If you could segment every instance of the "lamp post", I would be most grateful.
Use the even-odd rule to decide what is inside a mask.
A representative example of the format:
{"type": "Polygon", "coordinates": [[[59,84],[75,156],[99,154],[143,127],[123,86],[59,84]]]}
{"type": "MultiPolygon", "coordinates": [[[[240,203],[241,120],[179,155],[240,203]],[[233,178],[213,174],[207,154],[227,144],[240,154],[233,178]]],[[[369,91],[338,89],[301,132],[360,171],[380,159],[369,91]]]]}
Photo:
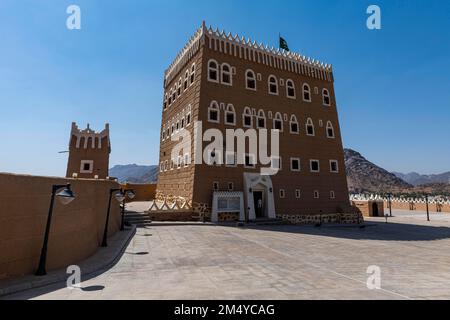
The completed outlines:
{"type": "Polygon", "coordinates": [[[388,193],[388,200],[390,213],[390,217],[392,217],[392,206],[391,197],[391,193],[388,193]]]}
{"type": "Polygon", "coordinates": [[[66,205],[73,201],[75,197],[71,189],[70,183],[65,185],[53,185],[49,210],[45,232],[43,245],[41,251],[40,259],[38,268],[35,275],[39,276],[43,276],[47,274],[46,271],[46,266],[47,252],[48,242],[51,225],[54,203],[55,195],[63,205],[66,205]],[[59,190],[63,188],[65,188],[58,193],[56,192],[59,190]]]}
{"type": "Polygon", "coordinates": [[[426,202],[426,207],[427,215],[427,219],[428,223],[430,221],[429,210],[428,195],[425,196],[426,202]]]}
{"type": "Polygon", "coordinates": [[[121,192],[125,195],[125,196],[123,200],[122,201],[121,220],[121,226],[120,230],[123,231],[124,231],[124,222],[125,206],[126,198],[129,198],[130,200],[134,199],[135,195],[134,190],[130,189],[126,189],[121,192]]]}
{"type": "Polygon", "coordinates": [[[111,204],[112,195],[116,192],[115,196],[116,200],[120,203],[125,200],[125,195],[123,194],[122,189],[110,189],[108,205],[107,213],[104,231],[103,238],[101,246],[103,247],[107,247],[107,237],[109,220],[111,204]]]}

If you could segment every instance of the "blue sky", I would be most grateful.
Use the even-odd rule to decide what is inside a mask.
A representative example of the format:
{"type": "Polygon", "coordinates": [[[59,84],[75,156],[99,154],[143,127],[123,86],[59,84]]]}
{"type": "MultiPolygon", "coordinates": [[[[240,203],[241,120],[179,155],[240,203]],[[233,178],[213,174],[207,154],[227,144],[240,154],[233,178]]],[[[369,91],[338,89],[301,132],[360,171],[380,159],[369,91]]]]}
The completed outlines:
{"type": "Polygon", "coordinates": [[[0,126],[2,138],[0,142],[0,171],[60,176],[65,174],[67,155],[57,153],[67,149],[71,121],[75,121],[83,127],[89,122],[94,129],[102,129],[105,122],[110,122],[112,145],[111,164],[157,164],[158,156],[163,72],[203,19],[209,24],[271,45],[277,45],[280,31],[292,50],[334,65],[335,85],[344,145],[360,152],[370,160],[389,170],[405,172],[436,173],[450,170],[450,3],[446,1],[411,1],[401,0],[379,1],[346,0],[336,1],[234,1],[175,0],[169,1],[119,0],[0,0],[0,126]],[[374,32],[366,28],[366,9],[371,4],[380,5],[382,12],[382,29],[374,32]],[[66,29],[66,8],[71,4],[79,5],[82,13],[82,30],[66,29]]]}

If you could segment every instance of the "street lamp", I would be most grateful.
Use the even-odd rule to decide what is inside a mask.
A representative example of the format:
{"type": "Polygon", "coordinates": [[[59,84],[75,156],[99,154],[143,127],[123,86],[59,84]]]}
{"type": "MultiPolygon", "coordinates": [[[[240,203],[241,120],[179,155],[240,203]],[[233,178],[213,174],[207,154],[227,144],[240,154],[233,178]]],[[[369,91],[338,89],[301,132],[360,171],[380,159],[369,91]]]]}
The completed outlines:
{"type": "Polygon", "coordinates": [[[47,253],[48,241],[50,230],[53,211],[55,195],[64,206],[70,203],[75,199],[75,195],[73,194],[70,183],[65,185],[53,185],[49,210],[45,232],[43,245],[42,248],[38,268],[35,275],[39,276],[43,276],[47,274],[46,271],[46,263],[47,253]],[[61,189],[64,189],[58,193],[56,192],[61,189]]]}
{"type": "Polygon", "coordinates": [[[103,247],[107,247],[107,237],[109,220],[111,204],[112,195],[115,193],[115,199],[120,203],[125,200],[125,196],[121,189],[110,189],[110,190],[107,213],[104,231],[103,238],[101,246],[103,247]]]}
{"type": "Polygon", "coordinates": [[[135,195],[134,190],[130,189],[126,189],[121,192],[124,194],[125,198],[122,200],[121,225],[120,231],[124,231],[124,222],[125,206],[125,202],[126,198],[129,198],[131,200],[135,198],[135,195]]]}
{"type": "Polygon", "coordinates": [[[389,211],[390,209],[390,217],[392,217],[392,206],[391,197],[391,193],[388,193],[389,211]]]}
{"type": "Polygon", "coordinates": [[[427,215],[427,219],[428,223],[430,221],[429,210],[428,195],[425,196],[426,202],[426,207],[427,215]]]}

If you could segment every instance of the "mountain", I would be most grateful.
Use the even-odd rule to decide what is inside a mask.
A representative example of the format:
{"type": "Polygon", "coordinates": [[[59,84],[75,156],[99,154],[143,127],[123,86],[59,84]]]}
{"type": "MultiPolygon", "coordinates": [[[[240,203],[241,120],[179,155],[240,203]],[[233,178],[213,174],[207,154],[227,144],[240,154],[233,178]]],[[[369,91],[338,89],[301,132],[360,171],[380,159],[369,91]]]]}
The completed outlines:
{"type": "Polygon", "coordinates": [[[344,149],[344,155],[347,174],[347,179],[350,192],[400,192],[406,189],[412,188],[413,186],[395,175],[365,159],[361,154],[351,149],[344,149]]]}
{"type": "Polygon", "coordinates": [[[109,175],[112,177],[116,177],[121,183],[125,182],[136,183],[153,183],[157,181],[158,173],[159,169],[158,166],[147,166],[132,164],[128,165],[117,165],[109,170],[109,175]]]}
{"type": "Polygon", "coordinates": [[[415,186],[423,185],[438,184],[450,184],[450,172],[448,172],[440,174],[424,175],[413,172],[406,174],[401,173],[397,172],[393,172],[396,176],[411,184],[415,186]]]}

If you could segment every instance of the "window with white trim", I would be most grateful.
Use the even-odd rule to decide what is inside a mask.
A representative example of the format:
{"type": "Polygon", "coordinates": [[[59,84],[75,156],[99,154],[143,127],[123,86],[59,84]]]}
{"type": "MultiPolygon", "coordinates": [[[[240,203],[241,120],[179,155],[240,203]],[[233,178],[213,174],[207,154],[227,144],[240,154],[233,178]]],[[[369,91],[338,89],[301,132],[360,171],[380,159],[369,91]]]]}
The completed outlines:
{"type": "Polygon", "coordinates": [[[314,160],[310,160],[310,171],[313,172],[320,172],[320,164],[319,160],[318,160],[312,159],[314,160]]]}
{"type": "Polygon", "coordinates": [[[254,71],[249,69],[249,70],[246,71],[246,89],[256,91],[256,77],[254,71]]]}
{"type": "Polygon", "coordinates": [[[211,122],[215,123],[219,123],[220,116],[220,112],[218,103],[216,101],[212,101],[208,109],[208,121],[211,122]]]}
{"type": "Polygon", "coordinates": [[[314,199],[319,199],[320,198],[320,194],[318,190],[314,190],[314,199]]]}
{"type": "Polygon", "coordinates": [[[336,160],[330,160],[330,172],[334,173],[338,173],[339,171],[338,161],[336,160]]]}
{"type": "Polygon", "coordinates": [[[258,112],[257,121],[257,128],[265,128],[266,126],[266,119],[264,111],[261,108],[258,112]]]}
{"type": "Polygon", "coordinates": [[[255,156],[254,154],[245,154],[245,162],[244,166],[247,168],[255,168],[256,165],[255,156]]]}
{"type": "Polygon", "coordinates": [[[328,89],[325,89],[325,87],[322,91],[323,105],[326,106],[330,106],[331,102],[330,101],[330,95],[328,89]]]}
{"type": "Polygon", "coordinates": [[[297,119],[295,115],[291,115],[290,122],[290,133],[298,134],[299,132],[299,125],[297,119]]]}
{"type": "Polygon", "coordinates": [[[184,79],[183,90],[186,91],[188,87],[189,75],[189,70],[186,70],[184,79]]]}
{"type": "Polygon", "coordinates": [[[334,129],[333,125],[332,125],[331,121],[327,121],[326,130],[327,134],[327,138],[335,138],[334,129]]]}
{"type": "Polygon", "coordinates": [[[231,68],[229,64],[225,63],[223,63],[221,67],[221,80],[222,84],[229,85],[231,86],[232,84],[232,77],[231,68]]]}
{"type": "Polygon", "coordinates": [[[164,98],[163,106],[164,110],[168,107],[167,106],[168,97],[167,92],[164,97],[164,98]]]}
{"type": "Polygon", "coordinates": [[[228,151],[225,152],[226,156],[225,160],[226,162],[226,166],[233,167],[235,167],[237,164],[237,157],[236,152],[228,151]]]}
{"type": "Polygon", "coordinates": [[[295,172],[301,171],[301,165],[300,158],[296,158],[292,157],[291,159],[290,157],[291,163],[291,171],[297,171],[295,172]]]}
{"type": "Polygon", "coordinates": [[[190,84],[188,85],[192,85],[194,83],[195,79],[195,74],[196,68],[195,63],[194,63],[191,68],[190,79],[190,84]]]}
{"type": "Polygon", "coordinates": [[[179,96],[181,95],[182,83],[182,78],[180,77],[177,88],[177,95],[179,96]]]}
{"type": "Polygon", "coordinates": [[[330,199],[335,199],[335,192],[334,191],[330,191],[330,199]]]}
{"type": "Polygon", "coordinates": [[[234,106],[232,104],[228,104],[225,111],[225,124],[230,125],[235,125],[236,123],[235,119],[236,117],[234,106]]]}
{"type": "Polygon", "coordinates": [[[80,173],[90,174],[93,173],[94,163],[94,161],[92,160],[81,160],[80,171],[80,173]]]}
{"type": "Polygon", "coordinates": [[[279,197],[281,198],[285,198],[285,190],[283,189],[279,189],[279,197]]]}
{"type": "Polygon", "coordinates": [[[315,135],[315,131],[313,122],[311,118],[308,118],[306,124],[306,134],[309,136],[313,136],[315,135]]]}
{"type": "Polygon", "coordinates": [[[243,118],[243,127],[249,128],[253,126],[252,119],[253,119],[251,111],[249,107],[245,107],[244,109],[243,118]]]}
{"type": "Polygon", "coordinates": [[[272,75],[268,77],[268,90],[269,94],[276,95],[278,95],[278,82],[276,77],[272,75]]]}
{"type": "Polygon", "coordinates": [[[280,131],[281,132],[283,132],[283,121],[281,113],[277,112],[275,115],[275,118],[273,120],[273,128],[280,131]]]}
{"type": "Polygon", "coordinates": [[[301,190],[297,189],[295,191],[295,197],[298,199],[302,198],[301,197],[301,190]]]}
{"type": "Polygon", "coordinates": [[[213,60],[209,60],[208,65],[208,79],[209,81],[218,83],[219,81],[219,70],[217,61],[213,60]]]}
{"type": "Polygon", "coordinates": [[[172,103],[172,89],[170,89],[168,99],[168,105],[170,106],[172,103]]]}
{"type": "Polygon", "coordinates": [[[190,154],[188,153],[187,152],[184,156],[184,166],[187,167],[189,165],[191,161],[190,160],[190,154]]]}
{"type": "Polygon", "coordinates": [[[311,102],[311,91],[310,86],[306,83],[304,83],[302,87],[303,91],[303,100],[306,102],[311,102]]]}
{"type": "Polygon", "coordinates": [[[290,98],[295,99],[296,97],[295,87],[294,82],[290,79],[289,78],[286,82],[286,94],[288,98],[290,98]]]}

